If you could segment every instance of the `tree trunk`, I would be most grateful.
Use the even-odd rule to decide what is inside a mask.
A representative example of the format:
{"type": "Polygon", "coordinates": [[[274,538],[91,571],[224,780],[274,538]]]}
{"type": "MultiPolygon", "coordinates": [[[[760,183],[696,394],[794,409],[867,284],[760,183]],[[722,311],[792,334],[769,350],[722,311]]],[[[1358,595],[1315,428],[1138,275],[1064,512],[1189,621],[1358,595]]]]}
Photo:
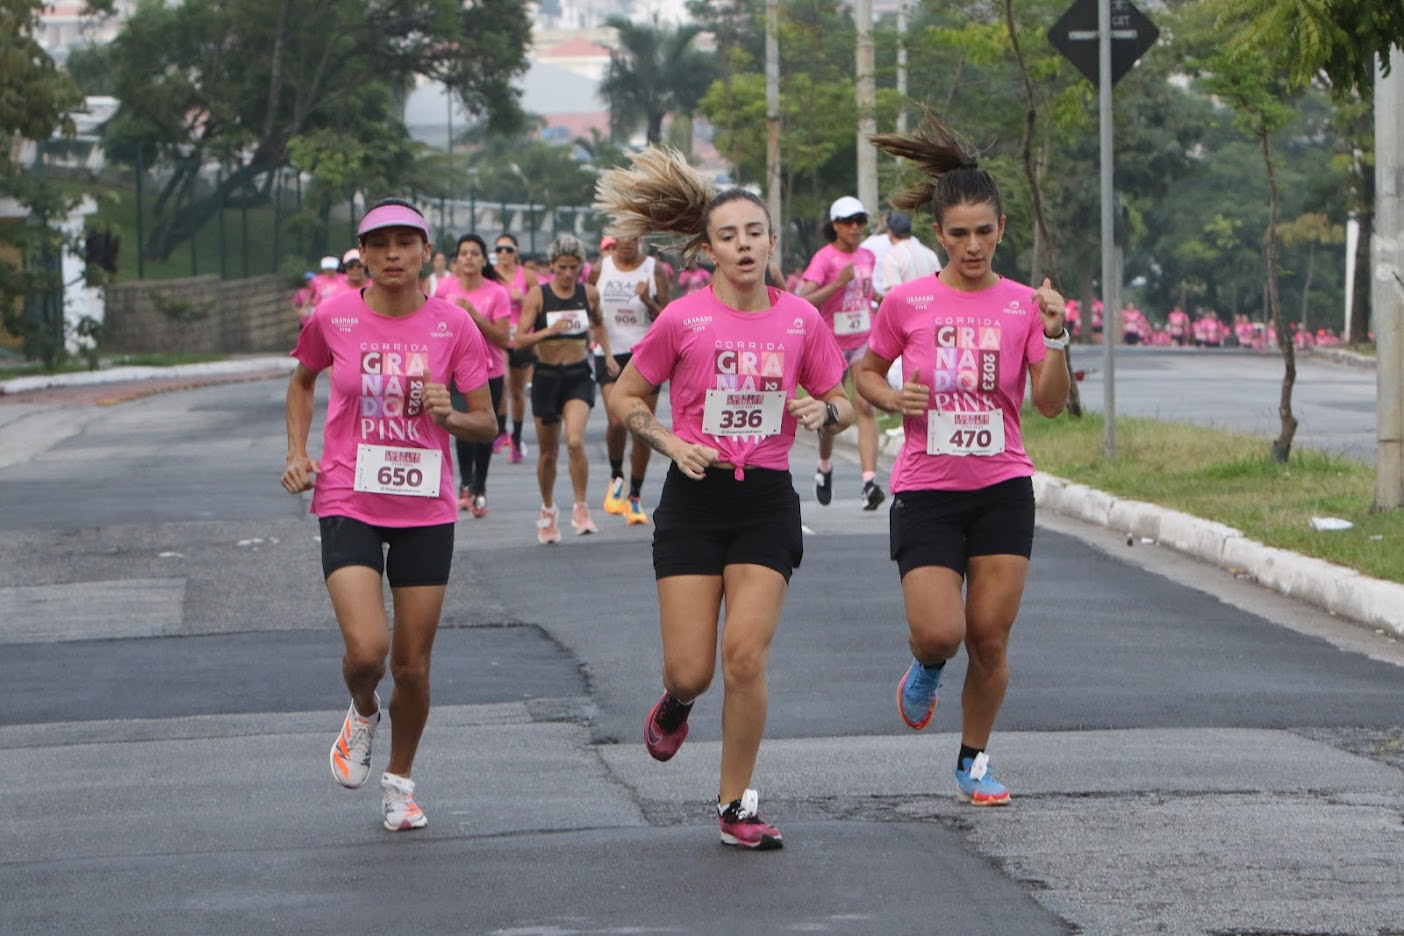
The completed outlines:
{"type": "Polygon", "coordinates": [[[1259,136],[1265,163],[1269,188],[1269,217],[1264,240],[1267,272],[1267,297],[1271,318],[1276,330],[1278,345],[1284,359],[1284,374],[1279,401],[1279,413],[1281,421],[1281,433],[1271,446],[1272,455],[1278,461],[1284,463],[1288,461],[1298,421],[1292,415],[1291,400],[1296,374],[1294,346],[1291,335],[1281,314],[1277,278],[1276,233],[1278,206],[1278,194],[1268,135],[1265,131],[1259,136]]]}
{"type": "Polygon", "coordinates": [[[1033,84],[1018,40],[1011,0],[1005,0],[1004,7],[1007,30],[1016,64],[1024,87],[1026,108],[1021,154],[1026,180],[1029,186],[1035,223],[1033,256],[1031,267],[1031,281],[1036,287],[1046,275],[1056,280],[1056,270],[1044,260],[1052,255],[1052,242],[1044,216],[1042,192],[1039,176],[1035,169],[1033,152],[1037,123],[1036,97],[1033,84]]]}
{"type": "MultiPolygon", "coordinates": [[[[1354,285],[1350,318],[1350,339],[1352,343],[1368,342],[1371,323],[1371,309],[1370,305],[1372,284],[1371,271],[1371,247],[1374,229],[1374,208],[1361,209],[1357,218],[1359,226],[1354,273],[1354,285]]],[[[1374,188],[1373,173],[1367,173],[1368,188],[1372,205],[1374,188]]]]}

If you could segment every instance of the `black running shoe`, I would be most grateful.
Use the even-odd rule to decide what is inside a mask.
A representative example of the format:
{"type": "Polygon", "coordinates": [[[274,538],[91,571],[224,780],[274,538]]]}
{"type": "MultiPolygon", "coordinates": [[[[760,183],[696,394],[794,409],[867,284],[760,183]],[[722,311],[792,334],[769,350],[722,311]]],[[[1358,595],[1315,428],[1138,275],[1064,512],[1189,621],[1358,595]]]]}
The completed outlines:
{"type": "Polygon", "coordinates": [[[862,493],[863,509],[867,511],[875,511],[885,498],[885,493],[874,481],[870,480],[864,483],[862,493]]]}
{"type": "Polygon", "coordinates": [[[816,470],[815,479],[815,490],[816,498],[821,505],[828,505],[832,498],[832,470],[826,471],[816,470]]]}

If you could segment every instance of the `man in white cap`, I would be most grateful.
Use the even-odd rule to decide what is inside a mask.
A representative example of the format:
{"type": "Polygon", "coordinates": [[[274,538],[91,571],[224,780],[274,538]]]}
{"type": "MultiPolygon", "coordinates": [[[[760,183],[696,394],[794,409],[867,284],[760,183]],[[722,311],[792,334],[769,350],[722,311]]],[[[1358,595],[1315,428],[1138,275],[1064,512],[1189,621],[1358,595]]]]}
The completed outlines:
{"type": "Polygon", "coordinates": [[[895,212],[888,218],[888,232],[893,241],[891,247],[879,259],[874,276],[874,287],[876,294],[880,297],[899,284],[937,273],[942,268],[938,256],[912,235],[912,224],[910,216],[904,213],[895,212]]]}

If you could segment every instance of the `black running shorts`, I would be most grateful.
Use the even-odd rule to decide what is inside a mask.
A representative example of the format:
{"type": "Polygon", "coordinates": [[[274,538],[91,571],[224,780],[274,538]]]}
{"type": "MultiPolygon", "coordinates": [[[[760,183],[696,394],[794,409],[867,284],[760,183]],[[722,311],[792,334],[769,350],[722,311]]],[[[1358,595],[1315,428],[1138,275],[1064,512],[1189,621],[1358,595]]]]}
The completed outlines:
{"type": "Polygon", "coordinates": [[[518,350],[513,348],[508,351],[507,363],[509,367],[513,369],[523,369],[531,367],[536,361],[535,349],[530,348],[523,350],[518,350]]]}
{"type": "Polygon", "coordinates": [[[453,555],[455,523],[399,528],[371,525],[359,520],[341,516],[320,517],[323,572],[326,579],[338,569],[351,565],[367,566],[386,576],[391,587],[440,586],[447,584],[453,555]]]}
{"type": "Polygon", "coordinates": [[[653,562],[657,579],[678,575],[721,575],[728,564],[755,564],[777,570],[787,581],[804,556],[799,501],[789,471],[747,467],[742,482],[735,479],[733,469],[709,468],[701,481],[688,478],[675,464],[671,464],[654,514],[653,562]]]}
{"type": "MultiPolygon", "coordinates": [[[[606,358],[602,355],[595,355],[594,360],[595,381],[602,387],[617,380],[617,375],[610,375],[606,365],[606,358]]],[[[614,359],[618,365],[620,375],[632,357],[632,352],[626,352],[621,354],[613,354],[614,359]]]]}
{"type": "Polygon", "coordinates": [[[565,405],[569,400],[578,399],[593,407],[595,390],[591,363],[586,359],[572,364],[560,365],[536,364],[531,387],[531,400],[533,415],[547,425],[553,425],[559,422],[565,405]]]}
{"type": "Polygon", "coordinates": [[[906,491],[894,493],[890,514],[890,553],[903,577],[912,569],[925,566],[941,566],[965,575],[969,557],[987,555],[1017,555],[1031,557],[1035,508],[1031,477],[1019,477],[973,491],[906,491]]]}

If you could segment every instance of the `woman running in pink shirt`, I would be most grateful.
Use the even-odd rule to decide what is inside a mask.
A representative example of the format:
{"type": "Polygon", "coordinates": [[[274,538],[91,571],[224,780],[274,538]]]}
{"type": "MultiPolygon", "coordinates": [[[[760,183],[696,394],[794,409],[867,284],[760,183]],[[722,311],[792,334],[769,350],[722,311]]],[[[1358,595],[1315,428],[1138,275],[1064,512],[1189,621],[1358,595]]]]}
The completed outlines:
{"type": "MultiPolygon", "coordinates": [[[[507,290],[497,281],[495,272],[489,263],[485,241],[474,232],[459,237],[453,274],[444,276],[435,295],[465,309],[487,342],[489,352],[488,384],[498,429],[497,440],[505,437],[505,415],[502,408],[506,354],[511,341],[510,302],[507,290]]],[[[487,516],[486,480],[495,444],[455,439],[462,481],[458,507],[469,511],[475,519],[487,516]]],[[[463,396],[455,385],[452,389],[455,408],[463,407],[463,396]]]]}
{"type": "Polygon", "coordinates": [[[853,412],[842,385],[846,361],[814,305],[763,283],[777,238],[764,204],[756,196],[738,188],[716,193],[679,153],[651,148],[634,157],[633,169],[606,172],[597,186],[597,208],[613,218],[611,229],[620,237],[663,235],[680,242],[685,260],[701,251],[716,268],[708,286],[668,305],[639,343],[616,383],[609,403],[612,413],[641,440],[672,460],[654,516],[653,561],[659,598],[665,692],[646,717],[643,740],[651,756],[663,762],[672,757],[687,736],[690,707],[714,680],[720,613],[725,606],[725,625],[720,630],[723,678],[722,743],[717,814],[722,842],[746,849],[781,848],[781,832],[758,815],[758,794],[750,786],[767,713],[766,663],[791,574],[803,556],[799,503],[789,470],[789,454],[798,427],[837,435],[852,422],[853,412]],[[670,382],[672,431],[659,423],[647,401],[663,382],[670,382]]]}
{"type": "Polygon", "coordinates": [[[885,296],[857,380],[859,392],[877,407],[903,414],[905,438],[892,472],[891,557],[898,563],[913,657],[896,690],[899,713],[906,726],[919,731],[931,721],[944,664],[965,645],[969,661],[962,697],[962,739],[955,770],[959,799],[981,806],[1005,805],[1011,800],[1008,789],[995,779],[985,752],[1008,682],[1007,646],[1027,576],[1034,529],[1033,466],[1022,445],[1019,416],[1026,385],[1031,379],[1036,409],[1049,419],[1062,411],[1069,389],[1064,301],[1047,280],[1037,289],[1002,278],[990,266],[1006,225],[997,184],[956,136],[933,119],[916,136],[881,135],[871,138],[880,149],[912,160],[932,178],[890,202],[904,212],[929,204],[934,214],[933,230],[950,259],[939,274],[900,285],[885,296]],[[905,380],[899,390],[888,386],[888,369],[901,356],[905,380]]]}
{"type": "MultiPolygon", "coordinates": [[[[831,205],[824,231],[829,243],[816,252],[805,271],[796,292],[819,308],[823,319],[834,335],[853,374],[865,352],[872,321],[874,253],[861,246],[868,220],[867,211],[860,200],[852,196],[842,196],[831,205]]],[[[860,500],[864,510],[875,511],[886,495],[876,481],[878,434],[875,413],[861,396],[855,403],[862,484],[860,500]]],[[[834,443],[833,435],[821,433],[818,439],[819,460],[815,476],[815,497],[822,506],[832,501],[833,467],[831,459],[834,443]]]]}
{"type": "Polygon", "coordinates": [[[430,255],[428,224],[408,202],[387,198],[364,215],[358,229],[360,255],[372,285],[327,300],[299,335],[286,403],[288,453],[281,484],[291,495],[313,490],[311,510],[319,518],[324,579],[346,647],[341,669],[352,700],[329,756],[332,775],[342,787],[359,788],[370,774],[372,740],[382,716],[376,687],[385,674],[387,652],[394,686],[389,705],[394,728],[389,761],[380,781],[383,824],[392,831],[420,828],[428,822],[413,796],[412,765],[430,705],[430,657],[450,571],[457,514],[449,437],[490,442],[496,427],[486,383],[489,352],[465,309],[419,291],[419,271],[430,255]],[[331,388],[320,459],[313,460],[308,450],[317,376],[329,369],[331,388]],[[447,382],[465,389],[467,412],[452,408],[447,382]],[[382,596],[382,576],[388,579],[395,609],[392,632],[382,596]]]}

